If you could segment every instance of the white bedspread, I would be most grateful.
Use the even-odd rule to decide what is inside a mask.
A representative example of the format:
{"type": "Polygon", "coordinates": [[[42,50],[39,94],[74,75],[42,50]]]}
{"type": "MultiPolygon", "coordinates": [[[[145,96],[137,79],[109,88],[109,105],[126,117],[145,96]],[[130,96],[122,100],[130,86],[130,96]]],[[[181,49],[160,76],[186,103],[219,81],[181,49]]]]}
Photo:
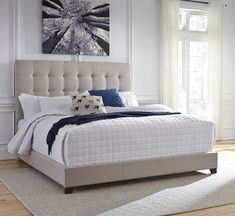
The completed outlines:
{"type": "Polygon", "coordinates": [[[68,113],[64,113],[52,111],[53,112],[41,112],[36,114],[32,116],[28,119],[23,122],[19,128],[19,129],[16,134],[10,141],[8,144],[7,149],[8,147],[8,152],[12,154],[22,154],[26,155],[29,154],[32,148],[32,143],[34,130],[38,123],[44,119],[55,116],[59,116],[62,118],[69,115],[68,113]]]}
{"type": "MultiPolygon", "coordinates": [[[[67,166],[73,166],[78,165],[82,166],[139,159],[144,159],[163,156],[211,152],[214,141],[214,124],[210,122],[201,120],[190,116],[184,115],[151,116],[140,118],[123,118],[97,121],[78,126],[74,125],[66,126],[60,129],[52,148],[52,154],[48,156],[48,147],[46,143],[47,134],[53,124],[65,116],[67,114],[49,113],[39,113],[31,119],[25,122],[15,136],[8,145],[8,149],[10,153],[29,154],[32,149],[58,162],[67,166]]],[[[151,111],[156,111],[152,106],[139,108],[138,110],[151,111]]]]}

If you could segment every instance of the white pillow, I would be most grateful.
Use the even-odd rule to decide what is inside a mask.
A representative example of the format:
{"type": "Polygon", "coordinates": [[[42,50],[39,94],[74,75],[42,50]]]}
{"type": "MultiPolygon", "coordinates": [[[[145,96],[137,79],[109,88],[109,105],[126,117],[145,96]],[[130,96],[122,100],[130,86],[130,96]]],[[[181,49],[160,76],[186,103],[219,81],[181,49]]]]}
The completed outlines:
{"type": "Polygon", "coordinates": [[[21,128],[26,121],[25,119],[20,119],[18,122],[17,129],[18,127],[18,130],[21,128]]]}
{"type": "Polygon", "coordinates": [[[71,96],[59,96],[57,97],[42,97],[38,98],[40,106],[42,112],[46,112],[54,110],[59,111],[65,112],[72,113],[72,109],[73,105],[72,104],[72,100],[71,96]]]}
{"type": "Polygon", "coordinates": [[[75,96],[72,97],[73,101],[73,111],[75,115],[83,115],[99,113],[106,113],[103,102],[102,97],[98,96],[94,96],[78,94],[75,98],[75,96]]]}
{"type": "Polygon", "coordinates": [[[126,92],[119,92],[119,96],[120,96],[126,108],[127,107],[131,107],[140,105],[138,103],[138,99],[134,93],[130,91],[126,92]]]}
{"type": "Polygon", "coordinates": [[[152,105],[147,105],[145,106],[148,110],[152,110],[161,111],[173,112],[174,110],[168,106],[161,104],[150,104],[152,105]]]}
{"type": "Polygon", "coordinates": [[[36,96],[31,95],[27,94],[21,94],[19,97],[19,101],[20,101],[24,116],[24,119],[26,119],[37,113],[41,111],[38,99],[38,97],[36,96]]]}

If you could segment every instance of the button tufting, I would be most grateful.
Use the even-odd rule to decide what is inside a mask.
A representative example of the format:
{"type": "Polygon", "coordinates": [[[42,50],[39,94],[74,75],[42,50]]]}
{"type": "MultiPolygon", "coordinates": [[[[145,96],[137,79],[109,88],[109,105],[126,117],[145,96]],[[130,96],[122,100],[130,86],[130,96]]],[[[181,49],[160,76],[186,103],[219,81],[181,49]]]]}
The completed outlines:
{"type": "MultiPolygon", "coordinates": [[[[50,96],[62,95],[63,93],[70,94],[80,92],[91,89],[102,89],[116,87],[121,86],[122,90],[129,90],[129,66],[126,64],[121,64],[119,67],[119,64],[101,63],[95,63],[93,67],[93,63],[79,63],[73,68],[73,63],[68,62],[64,63],[66,66],[61,67],[60,62],[48,61],[40,63],[36,63],[32,62],[33,67],[27,68],[28,63],[22,68],[17,66],[16,73],[21,74],[26,77],[25,82],[16,77],[21,89],[36,95],[52,95],[50,96]],[[31,80],[30,86],[26,83],[29,77],[31,80]]],[[[22,91],[16,90],[16,95],[22,91]]]]}

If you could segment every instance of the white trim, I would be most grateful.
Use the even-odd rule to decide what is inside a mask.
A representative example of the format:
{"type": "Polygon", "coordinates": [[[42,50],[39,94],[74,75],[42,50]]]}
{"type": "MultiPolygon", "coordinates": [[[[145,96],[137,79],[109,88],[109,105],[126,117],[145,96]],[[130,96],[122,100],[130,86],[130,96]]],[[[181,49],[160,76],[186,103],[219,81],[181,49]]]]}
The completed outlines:
{"type": "Polygon", "coordinates": [[[15,101],[15,98],[11,96],[0,96],[0,105],[3,104],[7,104],[14,105],[15,101]]]}
{"type": "Polygon", "coordinates": [[[3,107],[0,107],[0,113],[14,113],[15,111],[15,109],[14,108],[10,108],[10,110],[7,106],[7,108],[3,107]]]}
{"type": "Polygon", "coordinates": [[[224,103],[225,107],[226,105],[230,105],[235,104],[235,94],[225,94],[224,97],[224,103]]]}
{"type": "Polygon", "coordinates": [[[22,57],[22,52],[21,48],[26,46],[21,46],[21,29],[20,31],[22,24],[21,26],[22,20],[21,21],[22,7],[22,0],[18,0],[17,3],[17,20],[16,25],[17,23],[16,27],[17,31],[17,58],[15,59],[21,59],[22,57]]]}
{"type": "MultiPolygon", "coordinates": [[[[203,10],[208,10],[209,6],[208,4],[200,4],[191,2],[181,1],[180,2],[180,6],[181,8],[190,9],[188,10],[193,9],[200,10],[205,11],[203,10]]],[[[203,2],[207,2],[209,1],[205,1],[203,2]]],[[[202,1],[204,0],[199,0],[202,1]]]]}
{"type": "Polygon", "coordinates": [[[128,49],[128,63],[130,63],[131,65],[133,56],[132,49],[133,46],[132,41],[133,41],[132,38],[132,23],[133,25],[132,18],[133,18],[132,15],[132,0],[128,0],[128,21],[127,19],[128,25],[128,46],[129,44],[128,49]]]}
{"type": "Polygon", "coordinates": [[[19,59],[21,58],[20,47],[20,41],[21,37],[20,32],[21,14],[21,4],[22,4],[21,0],[15,0],[14,3],[14,15],[15,17],[13,25],[14,31],[14,41],[15,39],[14,43],[15,47],[14,46],[15,55],[15,59],[19,59]]]}
{"type": "Polygon", "coordinates": [[[13,5],[13,22],[12,27],[13,25],[13,48],[12,46],[13,52],[13,58],[16,59],[18,58],[19,54],[19,40],[18,42],[19,34],[19,0],[14,0],[13,5]]]}
{"type": "Polygon", "coordinates": [[[134,75],[135,77],[134,70],[134,62],[133,41],[133,2],[132,0],[128,0],[128,30],[128,50],[129,54],[128,58],[128,62],[131,66],[131,81],[132,79],[131,87],[133,91],[134,89],[134,75]]]}
{"type": "Polygon", "coordinates": [[[0,95],[0,113],[5,112],[3,113],[7,113],[11,112],[10,113],[15,111],[15,101],[14,97],[1,97],[0,95]]]}

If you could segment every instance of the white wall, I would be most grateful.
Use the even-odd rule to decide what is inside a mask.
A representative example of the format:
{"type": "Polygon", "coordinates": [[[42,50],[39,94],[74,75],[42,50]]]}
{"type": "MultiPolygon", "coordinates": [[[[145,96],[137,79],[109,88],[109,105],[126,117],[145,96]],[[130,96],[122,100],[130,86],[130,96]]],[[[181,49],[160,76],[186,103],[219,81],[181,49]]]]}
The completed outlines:
{"type": "Polygon", "coordinates": [[[160,43],[159,34],[160,30],[159,23],[160,16],[159,9],[159,1],[153,0],[138,1],[134,0],[110,0],[111,8],[111,30],[110,34],[111,42],[111,55],[108,57],[77,56],[61,55],[49,55],[41,54],[41,0],[2,0],[0,10],[0,27],[5,30],[0,34],[1,47],[0,54],[0,159],[4,159],[9,157],[6,150],[6,145],[13,135],[14,121],[13,76],[13,64],[15,59],[64,60],[95,61],[128,62],[132,64],[133,68],[133,82],[134,90],[142,103],[159,102],[159,61],[160,43]]]}
{"type": "MultiPolygon", "coordinates": [[[[41,0],[19,0],[19,15],[18,13],[19,21],[19,47],[18,58],[23,59],[39,59],[62,60],[73,60],[74,57],[67,55],[49,55],[41,54],[41,14],[41,0]]],[[[106,61],[125,62],[129,62],[129,39],[128,18],[129,20],[128,1],[126,0],[110,0],[110,24],[111,28],[110,32],[111,46],[111,52],[109,57],[103,57],[83,56],[78,60],[87,61],[106,61]]]]}
{"type": "Polygon", "coordinates": [[[14,41],[14,32],[12,27],[14,22],[13,9],[13,0],[6,0],[1,2],[0,13],[0,22],[1,30],[0,39],[1,43],[0,56],[0,159],[7,159],[9,155],[6,154],[6,150],[5,145],[13,135],[14,121],[14,111],[13,88],[13,69],[14,55],[15,57],[14,50],[14,44],[11,42],[14,41]]]}
{"type": "Polygon", "coordinates": [[[115,0],[110,0],[111,8],[111,32],[110,36],[111,42],[111,53],[109,57],[101,57],[83,56],[77,57],[65,55],[41,55],[41,0],[21,0],[19,4],[19,25],[18,27],[19,31],[18,44],[19,42],[18,59],[44,59],[67,60],[94,61],[128,62],[133,65],[133,81],[134,91],[142,102],[159,101],[159,71],[160,41],[159,34],[160,30],[159,21],[160,17],[159,6],[160,1],[152,0],[143,1],[115,0]],[[148,85],[144,85],[144,83],[148,83],[148,85]]]}
{"type": "Polygon", "coordinates": [[[224,11],[224,107],[223,114],[224,112],[223,125],[223,139],[235,139],[235,48],[235,27],[234,23],[235,17],[235,1],[233,0],[225,0],[225,4],[224,11]]]}
{"type": "Polygon", "coordinates": [[[137,1],[133,0],[132,11],[132,35],[133,65],[134,75],[133,73],[134,81],[134,91],[138,96],[140,100],[146,100],[150,102],[160,102],[160,87],[159,83],[160,77],[159,78],[160,64],[160,6],[159,1],[154,0],[142,1],[137,1]]]}

